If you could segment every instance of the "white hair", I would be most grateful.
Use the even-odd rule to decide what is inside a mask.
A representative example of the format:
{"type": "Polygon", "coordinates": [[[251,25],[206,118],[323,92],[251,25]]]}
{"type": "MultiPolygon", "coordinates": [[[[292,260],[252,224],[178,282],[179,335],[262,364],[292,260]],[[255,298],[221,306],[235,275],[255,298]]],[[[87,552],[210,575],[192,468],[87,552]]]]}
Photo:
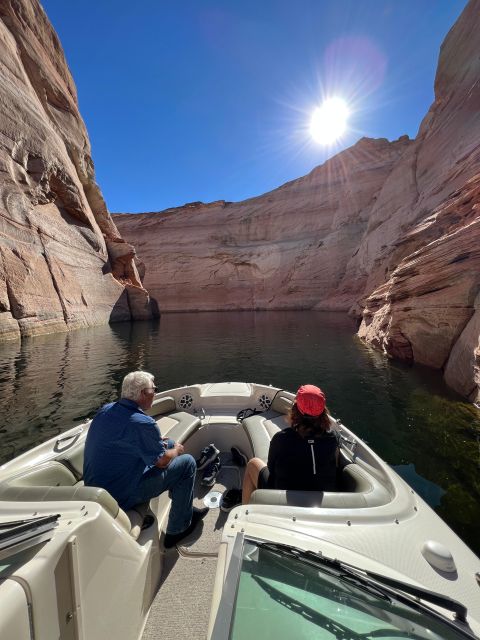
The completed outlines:
{"type": "Polygon", "coordinates": [[[122,382],[121,397],[136,402],[140,399],[141,391],[150,387],[154,379],[154,375],[144,371],[133,371],[126,375],[122,382]]]}

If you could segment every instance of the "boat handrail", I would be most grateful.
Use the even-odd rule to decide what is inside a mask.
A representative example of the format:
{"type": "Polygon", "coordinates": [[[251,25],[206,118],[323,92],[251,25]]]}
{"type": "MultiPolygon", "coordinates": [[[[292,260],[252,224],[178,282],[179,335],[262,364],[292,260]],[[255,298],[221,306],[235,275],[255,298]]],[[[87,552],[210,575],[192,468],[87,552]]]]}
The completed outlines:
{"type": "Polygon", "coordinates": [[[81,426],[78,430],[74,432],[70,432],[62,437],[57,439],[56,440],[53,449],[56,453],[60,453],[73,446],[78,440],[84,431],[83,426],[81,426]],[[67,446],[59,447],[63,442],[70,441],[67,446]]]}

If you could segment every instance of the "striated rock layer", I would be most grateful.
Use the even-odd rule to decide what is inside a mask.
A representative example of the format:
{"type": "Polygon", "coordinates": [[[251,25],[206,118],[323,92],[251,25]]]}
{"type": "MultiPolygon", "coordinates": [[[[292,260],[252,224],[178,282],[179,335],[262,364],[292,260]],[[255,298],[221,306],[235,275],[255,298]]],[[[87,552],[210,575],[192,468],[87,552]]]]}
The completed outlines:
{"type": "Polygon", "coordinates": [[[101,193],[95,181],[88,137],[78,109],[76,90],[67,66],[60,43],[43,10],[36,0],[0,0],[0,340],[120,320],[151,317],[148,294],[141,284],[134,262],[135,251],[120,235],[108,212],[101,193]]]}
{"type": "Polygon", "coordinates": [[[480,401],[479,305],[480,275],[480,80],[480,0],[471,0],[442,44],[435,82],[435,100],[422,123],[415,143],[402,158],[384,186],[377,202],[378,213],[371,219],[371,226],[352,265],[353,270],[368,273],[363,319],[359,333],[367,341],[393,356],[444,369],[446,382],[473,401],[480,401]],[[411,183],[400,192],[395,190],[397,176],[412,176],[411,183]],[[385,251],[379,249],[380,244],[386,245],[385,251]]]}
{"type": "Polygon", "coordinates": [[[361,318],[360,337],[392,356],[444,369],[446,382],[473,401],[480,401],[480,310],[479,216],[480,198],[480,0],[471,0],[442,45],[435,83],[435,100],[422,123],[414,142],[405,137],[393,142],[364,139],[306,175],[260,197],[237,203],[194,203],[158,213],[113,216],[123,236],[137,247],[142,266],[146,266],[145,284],[163,311],[295,308],[349,311],[361,318]]]}

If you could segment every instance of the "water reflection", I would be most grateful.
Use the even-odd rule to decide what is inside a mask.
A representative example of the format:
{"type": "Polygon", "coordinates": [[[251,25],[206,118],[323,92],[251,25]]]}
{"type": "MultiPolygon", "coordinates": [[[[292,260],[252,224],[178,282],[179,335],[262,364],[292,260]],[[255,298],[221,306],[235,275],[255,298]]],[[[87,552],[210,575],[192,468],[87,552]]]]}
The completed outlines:
{"type": "Polygon", "coordinates": [[[479,420],[477,411],[446,389],[439,373],[393,363],[355,338],[353,322],[342,314],[306,312],[240,312],[232,313],[172,314],[163,316],[160,321],[120,324],[1,345],[0,386],[0,462],[9,459],[35,444],[77,424],[95,412],[103,403],[116,397],[123,376],[130,370],[143,368],[155,374],[157,386],[167,388],[198,382],[225,380],[250,380],[294,390],[302,383],[314,381],[326,390],[330,410],[368,442],[388,463],[416,470],[407,479],[472,547],[480,550],[479,420]]]}

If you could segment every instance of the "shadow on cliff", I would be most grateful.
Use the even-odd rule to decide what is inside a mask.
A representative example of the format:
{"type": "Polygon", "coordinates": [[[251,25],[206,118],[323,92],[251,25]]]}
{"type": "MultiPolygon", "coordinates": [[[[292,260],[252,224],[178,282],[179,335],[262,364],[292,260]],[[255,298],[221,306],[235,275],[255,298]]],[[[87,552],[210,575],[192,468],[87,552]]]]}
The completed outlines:
{"type": "Polygon", "coordinates": [[[149,297],[145,290],[134,287],[130,287],[130,289],[125,289],[112,307],[108,321],[110,324],[120,322],[151,321],[160,317],[160,312],[158,302],[154,299],[149,297]]]}

